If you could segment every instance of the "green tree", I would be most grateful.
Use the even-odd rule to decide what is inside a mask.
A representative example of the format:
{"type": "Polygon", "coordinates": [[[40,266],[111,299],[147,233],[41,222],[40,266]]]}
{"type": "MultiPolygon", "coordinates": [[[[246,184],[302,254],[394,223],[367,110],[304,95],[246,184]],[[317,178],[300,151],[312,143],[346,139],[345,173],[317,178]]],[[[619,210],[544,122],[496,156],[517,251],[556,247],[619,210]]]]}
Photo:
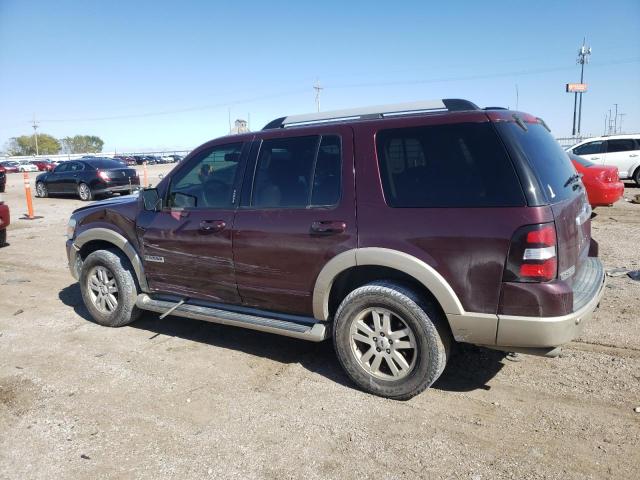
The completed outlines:
{"type": "MultiPolygon", "coordinates": [[[[24,135],[11,138],[6,149],[9,155],[24,156],[36,154],[36,144],[34,135],[24,135]]],[[[37,134],[38,153],[41,155],[51,155],[59,153],[61,149],[61,144],[57,139],[47,134],[37,134]]]]}
{"type": "Polygon", "coordinates": [[[101,152],[104,144],[103,140],[100,137],[87,135],[76,135],[73,137],[66,137],[62,139],[62,143],[65,153],[97,153],[101,152]]]}

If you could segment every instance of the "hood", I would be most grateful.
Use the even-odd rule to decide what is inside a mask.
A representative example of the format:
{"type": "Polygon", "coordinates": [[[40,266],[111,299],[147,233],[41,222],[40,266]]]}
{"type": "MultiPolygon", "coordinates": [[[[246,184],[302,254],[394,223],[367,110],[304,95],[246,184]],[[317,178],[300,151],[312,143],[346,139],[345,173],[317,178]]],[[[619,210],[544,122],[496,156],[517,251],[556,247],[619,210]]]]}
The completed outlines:
{"type": "Polygon", "coordinates": [[[93,209],[102,209],[117,206],[122,206],[136,204],[138,200],[138,192],[134,192],[133,194],[129,195],[121,196],[105,200],[101,200],[79,208],[73,211],[73,215],[74,214],[88,210],[93,209]]]}

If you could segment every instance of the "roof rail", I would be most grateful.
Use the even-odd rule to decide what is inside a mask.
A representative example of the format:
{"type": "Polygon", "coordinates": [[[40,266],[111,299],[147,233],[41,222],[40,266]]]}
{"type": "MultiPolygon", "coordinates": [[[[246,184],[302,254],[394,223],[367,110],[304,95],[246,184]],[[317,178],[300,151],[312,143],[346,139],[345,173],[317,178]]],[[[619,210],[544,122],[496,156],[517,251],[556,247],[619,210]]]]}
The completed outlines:
{"type": "Polygon", "coordinates": [[[348,109],[289,116],[277,118],[266,125],[263,130],[320,123],[350,120],[383,118],[387,116],[396,116],[409,114],[476,110],[480,109],[470,101],[459,99],[443,99],[438,100],[414,102],[397,104],[348,109]]]}

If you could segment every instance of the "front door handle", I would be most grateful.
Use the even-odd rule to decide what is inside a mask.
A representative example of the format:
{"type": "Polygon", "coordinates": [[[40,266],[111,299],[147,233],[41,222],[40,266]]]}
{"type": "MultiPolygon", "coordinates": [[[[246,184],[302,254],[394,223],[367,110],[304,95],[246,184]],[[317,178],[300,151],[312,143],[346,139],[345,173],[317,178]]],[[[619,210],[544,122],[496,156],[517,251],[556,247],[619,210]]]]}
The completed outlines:
{"type": "Polygon", "coordinates": [[[214,233],[222,231],[226,228],[226,222],[222,220],[204,220],[200,222],[200,231],[206,233],[214,233]]]}
{"type": "Polygon", "coordinates": [[[632,157],[636,157],[639,155],[637,154],[631,154],[628,156],[632,157]]]}
{"type": "Polygon", "coordinates": [[[311,232],[317,234],[326,235],[342,233],[345,231],[347,226],[345,222],[341,221],[314,221],[311,226],[311,232]]]}
{"type": "Polygon", "coordinates": [[[601,157],[591,157],[591,160],[597,160],[601,157]]]}

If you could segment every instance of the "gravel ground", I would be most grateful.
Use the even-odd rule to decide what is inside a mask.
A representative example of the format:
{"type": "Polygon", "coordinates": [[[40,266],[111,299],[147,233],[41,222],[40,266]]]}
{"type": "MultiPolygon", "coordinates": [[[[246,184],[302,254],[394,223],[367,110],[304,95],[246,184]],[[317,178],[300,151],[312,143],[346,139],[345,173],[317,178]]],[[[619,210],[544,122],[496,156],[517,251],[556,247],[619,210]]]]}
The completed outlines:
{"type": "MultiPolygon", "coordinates": [[[[67,269],[64,247],[65,226],[70,212],[83,202],[72,199],[34,199],[37,221],[19,220],[25,206],[21,175],[10,175],[5,201],[10,205],[14,222],[9,229],[9,246],[0,250],[0,478],[275,478],[396,478],[531,479],[636,478],[640,465],[640,407],[640,283],[625,276],[610,279],[602,305],[580,339],[568,345],[562,357],[555,359],[521,356],[519,362],[511,362],[499,352],[463,345],[434,388],[407,402],[386,400],[357,391],[340,369],[330,343],[317,344],[175,317],[162,320],[150,313],[130,327],[107,329],[90,322],[78,288],[67,269]]],[[[640,269],[640,206],[622,200],[612,208],[599,208],[592,227],[606,268],[640,269]]],[[[169,166],[154,166],[149,168],[152,183],[169,166]]],[[[624,196],[629,199],[640,191],[629,183],[624,196]]]]}

